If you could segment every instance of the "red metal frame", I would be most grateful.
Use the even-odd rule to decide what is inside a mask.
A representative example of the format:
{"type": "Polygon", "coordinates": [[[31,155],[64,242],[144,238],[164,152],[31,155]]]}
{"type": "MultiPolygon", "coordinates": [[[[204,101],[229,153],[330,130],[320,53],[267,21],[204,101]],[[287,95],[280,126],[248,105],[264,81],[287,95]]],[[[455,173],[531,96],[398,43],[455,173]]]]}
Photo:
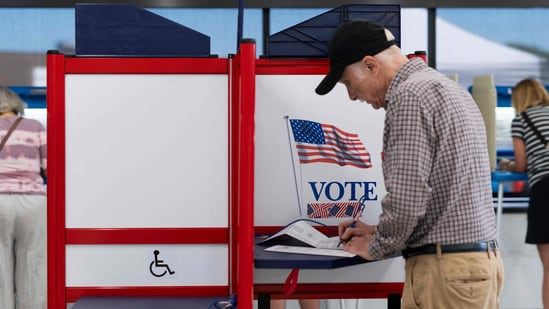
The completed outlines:
{"type": "Polygon", "coordinates": [[[126,228],[112,229],[70,228],[66,230],[66,244],[224,244],[228,243],[228,228],[126,228]]]}
{"type": "Polygon", "coordinates": [[[228,63],[227,59],[205,58],[186,59],[178,58],[89,58],[66,57],[62,54],[51,52],[47,57],[48,149],[48,233],[48,309],[66,309],[66,303],[75,301],[82,296],[204,296],[225,297],[229,295],[229,286],[182,286],[160,287],[155,286],[129,287],[66,287],[65,258],[66,245],[91,244],[228,244],[230,253],[229,228],[204,227],[194,228],[142,228],[120,229],[66,228],[65,223],[65,74],[228,74],[228,63]]]}
{"type": "Polygon", "coordinates": [[[328,71],[328,65],[329,63],[327,59],[259,59],[255,62],[257,66],[256,71],[256,75],[297,75],[295,74],[304,75],[317,75],[326,74],[328,71]]]}
{"type": "Polygon", "coordinates": [[[102,296],[106,297],[110,296],[127,297],[135,296],[166,297],[216,297],[223,298],[227,297],[229,288],[226,286],[198,286],[164,287],[156,286],[146,287],[124,286],[120,287],[71,287],[66,289],[66,302],[76,302],[81,296],[102,296]]]}
{"type": "Polygon", "coordinates": [[[402,294],[403,287],[404,283],[400,282],[366,283],[338,283],[326,284],[322,283],[312,284],[298,284],[295,292],[290,295],[283,294],[283,285],[279,284],[256,284],[254,288],[256,298],[260,294],[269,294],[274,299],[330,299],[353,298],[387,298],[391,294],[402,294]]]}
{"type": "Polygon", "coordinates": [[[87,58],[66,57],[66,74],[179,74],[183,73],[188,74],[228,74],[227,59],[209,58],[95,58],[91,57],[87,58]]]}
{"type": "Polygon", "coordinates": [[[65,56],[61,54],[48,53],[47,58],[47,120],[48,128],[47,132],[48,146],[48,162],[47,211],[47,228],[48,242],[47,246],[48,262],[48,308],[65,308],[65,232],[64,228],[65,222],[65,128],[65,56]]]}
{"type": "Polygon", "coordinates": [[[240,45],[240,51],[238,59],[238,68],[240,80],[237,90],[239,94],[238,126],[238,155],[237,160],[238,176],[236,204],[237,218],[236,226],[237,232],[236,273],[237,290],[239,309],[251,309],[253,303],[254,239],[254,161],[255,145],[254,141],[255,131],[255,54],[255,43],[243,41],[240,45]]]}
{"type": "Polygon", "coordinates": [[[230,211],[229,216],[230,238],[230,248],[229,246],[230,256],[229,266],[230,274],[230,294],[236,294],[237,290],[237,260],[234,253],[237,247],[238,233],[237,227],[238,223],[238,202],[236,189],[239,177],[238,161],[239,151],[239,146],[238,122],[235,118],[239,113],[240,90],[238,90],[239,84],[239,55],[229,58],[229,96],[230,100],[229,119],[229,152],[230,158],[229,179],[230,211]]]}

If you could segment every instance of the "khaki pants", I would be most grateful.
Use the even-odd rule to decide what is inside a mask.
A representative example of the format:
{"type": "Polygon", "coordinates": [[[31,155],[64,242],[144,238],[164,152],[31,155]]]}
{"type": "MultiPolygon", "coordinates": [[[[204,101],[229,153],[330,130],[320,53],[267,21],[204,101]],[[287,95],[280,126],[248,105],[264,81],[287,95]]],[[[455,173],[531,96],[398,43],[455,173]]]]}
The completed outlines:
{"type": "Polygon", "coordinates": [[[488,309],[499,308],[499,298],[504,278],[503,265],[500,252],[492,250],[484,252],[457,253],[418,255],[410,257],[406,260],[405,269],[405,282],[402,309],[420,308],[429,309],[488,309]]]}
{"type": "Polygon", "coordinates": [[[46,308],[46,197],[41,195],[0,194],[0,309],[41,309],[46,308]]]}

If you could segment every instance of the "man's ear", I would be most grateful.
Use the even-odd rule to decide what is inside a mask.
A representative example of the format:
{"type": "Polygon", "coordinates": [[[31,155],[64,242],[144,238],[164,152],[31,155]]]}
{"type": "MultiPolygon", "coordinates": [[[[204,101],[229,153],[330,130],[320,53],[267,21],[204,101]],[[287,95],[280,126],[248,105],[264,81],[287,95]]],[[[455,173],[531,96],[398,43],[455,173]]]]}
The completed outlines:
{"type": "Polygon", "coordinates": [[[371,56],[367,55],[368,56],[364,56],[361,61],[362,64],[368,72],[373,73],[377,73],[379,69],[379,64],[375,58],[371,56]]]}

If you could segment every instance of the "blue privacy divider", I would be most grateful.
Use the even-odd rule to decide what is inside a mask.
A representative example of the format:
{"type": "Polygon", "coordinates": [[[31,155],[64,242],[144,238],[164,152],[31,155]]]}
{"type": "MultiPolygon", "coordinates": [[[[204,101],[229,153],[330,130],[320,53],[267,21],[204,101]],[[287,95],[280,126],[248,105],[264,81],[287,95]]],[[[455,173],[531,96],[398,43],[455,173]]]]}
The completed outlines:
{"type": "Polygon", "coordinates": [[[397,43],[400,47],[400,5],[343,5],[293,26],[271,35],[267,43],[265,56],[270,57],[327,57],[328,53],[328,44],[331,37],[336,28],[346,20],[365,19],[380,23],[393,33],[397,43]]]}
{"type": "Polygon", "coordinates": [[[76,55],[83,55],[100,56],[104,55],[115,56],[167,56],[190,57],[210,57],[210,37],[194,30],[143,9],[131,5],[119,4],[76,4],[76,55]]]}
{"type": "Polygon", "coordinates": [[[28,108],[46,108],[46,87],[18,86],[10,86],[9,88],[20,96],[22,100],[26,103],[28,108]]]}

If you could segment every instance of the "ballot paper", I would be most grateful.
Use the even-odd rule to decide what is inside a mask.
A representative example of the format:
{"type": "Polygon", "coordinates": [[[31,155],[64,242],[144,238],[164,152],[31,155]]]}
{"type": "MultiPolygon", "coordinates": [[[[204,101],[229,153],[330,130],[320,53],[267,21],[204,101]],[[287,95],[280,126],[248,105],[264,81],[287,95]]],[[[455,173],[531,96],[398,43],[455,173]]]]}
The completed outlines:
{"type": "Polygon", "coordinates": [[[356,255],[344,251],[341,247],[337,247],[340,241],[339,237],[328,237],[310,225],[305,221],[296,221],[283,229],[262,241],[257,244],[271,245],[275,245],[264,250],[269,251],[319,255],[340,256],[351,257],[356,255]]]}
{"type": "Polygon", "coordinates": [[[357,255],[346,251],[333,249],[327,249],[307,247],[290,246],[280,245],[276,245],[265,249],[265,251],[277,252],[292,253],[298,254],[317,255],[330,256],[349,257],[353,257],[357,255]]]}

